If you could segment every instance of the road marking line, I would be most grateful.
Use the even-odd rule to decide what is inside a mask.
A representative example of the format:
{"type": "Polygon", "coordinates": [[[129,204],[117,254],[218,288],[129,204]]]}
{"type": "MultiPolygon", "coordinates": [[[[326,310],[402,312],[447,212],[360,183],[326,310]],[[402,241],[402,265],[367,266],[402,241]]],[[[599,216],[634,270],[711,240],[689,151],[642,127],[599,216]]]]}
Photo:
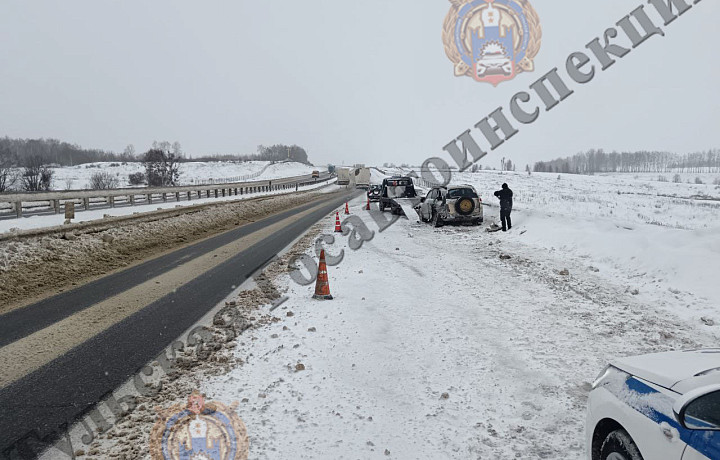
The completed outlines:
{"type": "MultiPolygon", "coordinates": [[[[29,374],[114,325],[174,291],[204,273],[212,269],[285,227],[309,214],[327,206],[329,202],[322,202],[316,206],[252,233],[186,263],[119,294],[85,309],[17,341],[0,348],[0,369],[4,370],[0,376],[0,389],[29,374]]],[[[237,280],[239,285],[244,280],[237,280]]]]}

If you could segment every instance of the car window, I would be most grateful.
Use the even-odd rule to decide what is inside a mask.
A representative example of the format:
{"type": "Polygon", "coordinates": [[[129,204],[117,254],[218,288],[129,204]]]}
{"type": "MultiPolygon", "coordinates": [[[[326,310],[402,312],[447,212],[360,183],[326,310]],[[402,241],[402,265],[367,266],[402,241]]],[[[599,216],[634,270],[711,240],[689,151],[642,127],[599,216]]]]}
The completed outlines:
{"type": "Polygon", "coordinates": [[[720,391],[716,391],[700,397],[689,404],[686,409],[685,414],[685,423],[688,428],[698,430],[720,429],[720,391]]]}
{"type": "Polygon", "coordinates": [[[454,189],[449,190],[447,194],[448,198],[461,198],[465,197],[470,198],[478,198],[477,193],[473,190],[469,188],[460,188],[454,189]]]}
{"type": "Polygon", "coordinates": [[[387,188],[388,192],[387,193],[388,197],[393,198],[399,198],[414,197],[415,195],[413,186],[397,185],[399,186],[390,186],[387,188]]]}

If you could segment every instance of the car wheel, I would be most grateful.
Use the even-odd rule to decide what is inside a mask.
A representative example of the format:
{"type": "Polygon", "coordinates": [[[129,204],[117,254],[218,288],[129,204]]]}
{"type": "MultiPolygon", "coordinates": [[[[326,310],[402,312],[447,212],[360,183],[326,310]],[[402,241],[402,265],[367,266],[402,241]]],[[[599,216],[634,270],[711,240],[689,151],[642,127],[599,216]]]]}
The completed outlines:
{"type": "Polygon", "coordinates": [[[385,211],[385,207],[383,203],[382,202],[381,200],[378,205],[379,206],[379,210],[380,212],[384,212],[385,211]]]}
{"type": "Polygon", "coordinates": [[[475,208],[475,204],[472,199],[466,198],[462,198],[455,203],[455,209],[457,213],[463,216],[469,216],[474,212],[475,208]]]}
{"type": "Polygon", "coordinates": [[[437,212],[435,211],[433,211],[432,218],[432,224],[436,227],[441,227],[445,224],[444,223],[437,212]]]}
{"type": "Polygon", "coordinates": [[[601,447],[601,460],[643,460],[643,458],[634,442],[628,433],[621,428],[610,433],[606,438],[601,447]]]}

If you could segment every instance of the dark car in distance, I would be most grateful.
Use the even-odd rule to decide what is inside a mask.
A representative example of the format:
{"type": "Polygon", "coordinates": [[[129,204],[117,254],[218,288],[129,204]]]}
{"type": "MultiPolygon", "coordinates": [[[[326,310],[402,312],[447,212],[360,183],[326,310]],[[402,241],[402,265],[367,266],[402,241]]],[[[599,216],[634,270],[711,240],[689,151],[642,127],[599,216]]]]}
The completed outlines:
{"type": "Polygon", "coordinates": [[[381,193],[383,188],[379,185],[371,185],[367,192],[367,198],[372,202],[376,202],[380,200],[381,193]]]}

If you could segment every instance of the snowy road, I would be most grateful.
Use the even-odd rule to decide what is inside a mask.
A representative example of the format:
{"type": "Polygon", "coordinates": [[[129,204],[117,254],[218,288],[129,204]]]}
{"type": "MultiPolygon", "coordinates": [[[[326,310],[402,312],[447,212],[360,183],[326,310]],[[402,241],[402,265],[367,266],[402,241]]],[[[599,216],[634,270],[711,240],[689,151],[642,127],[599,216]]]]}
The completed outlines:
{"type": "MultiPolygon", "coordinates": [[[[228,213],[236,223],[232,229],[165,253],[158,257],[109,274],[65,292],[45,298],[36,303],[4,312],[0,318],[0,413],[15,415],[0,418],[0,458],[34,458],[32,449],[19,440],[37,438],[53,440],[59,428],[85,414],[111,391],[133,376],[177,337],[225,298],[276,254],[330,211],[345,201],[347,193],[308,195],[305,204],[288,205],[281,211],[265,215],[255,209],[253,220],[240,222],[243,207],[257,205],[268,212],[273,208],[272,202],[256,200],[235,204],[232,208],[212,210],[217,214],[228,213]],[[19,457],[11,455],[15,447],[21,453],[19,457]]],[[[188,237],[190,216],[185,215],[182,233],[188,237]]],[[[74,245],[77,263],[81,260],[80,248],[74,245]]],[[[169,241],[172,233],[168,232],[163,235],[169,241]]],[[[212,224],[208,218],[205,223],[210,230],[212,224]]]]}
{"type": "Polygon", "coordinates": [[[328,270],[334,302],[310,301],[312,288],[299,286],[285,276],[290,299],[274,313],[279,320],[242,336],[236,354],[246,363],[227,375],[206,380],[202,387],[210,399],[241,402],[238,412],[249,429],[251,458],[517,458],[582,459],[585,403],[589,385],[611,357],[716,344],[716,339],[695,325],[658,310],[598,276],[583,259],[570,259],[556,252],[540,251],[523,244],[521,214],[512,233],[490,235],[470,226],[436,229],[403,219],[380,234],[358,201],[352,207],[376,234],[357,251],[349,250],[344,237],[326,248],[334,255],[344,246],[345,260],[328,270]],[[295,371],[300,362],[306,370],[295,371]]]}

